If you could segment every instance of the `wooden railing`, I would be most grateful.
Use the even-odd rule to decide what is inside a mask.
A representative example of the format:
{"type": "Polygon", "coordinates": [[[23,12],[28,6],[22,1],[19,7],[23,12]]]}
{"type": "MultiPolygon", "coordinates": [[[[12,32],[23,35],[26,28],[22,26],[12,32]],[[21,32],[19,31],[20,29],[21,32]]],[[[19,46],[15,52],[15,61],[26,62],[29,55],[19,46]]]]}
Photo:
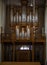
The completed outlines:
{"type": "MultiPolygon", "coordinates": [[[[4,41],[9,42],[14,41],[12,42],[17,41],[21,41],[25,42],[23,41],[27,42],[25,41],[37,42],[45,42],[46,40],[46,39],[45,35],[37,38],[35,39],[36,38],[32,38],[33,36],[30,38],[29,39],[23,38],[24,39],[21,38],[17,39],[15,34],[10,34],[6,33],[8,34],[1,34],[1,42],[6,42],[4,41]]],[[[39,35],[40,35],[40,34],[39,33],[39,35]]]]}

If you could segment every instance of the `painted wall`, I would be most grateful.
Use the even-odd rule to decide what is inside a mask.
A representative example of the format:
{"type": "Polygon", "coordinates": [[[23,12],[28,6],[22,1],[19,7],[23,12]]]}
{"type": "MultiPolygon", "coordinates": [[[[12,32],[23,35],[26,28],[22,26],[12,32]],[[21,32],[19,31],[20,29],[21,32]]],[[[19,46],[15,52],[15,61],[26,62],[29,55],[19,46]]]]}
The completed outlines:
{"type": "MultiPolygon", "coordinates": [[[[1,14],[2,4],[1,0],[0,1],[0,35],[1,33],[1,25],[2,27],[1,20],[1,14]]],[[[1,60],[1,42],[0,44],[0,62],[1,60]]]]}
{"type": "Polygon", "coordinates": [[[1,14],[2,4],[1,0],[0,1],[0,34],[1,32],[1,14]]]}
{"type": "Polygon", "coordinates": [[[5,20],[6,10],[6,6],[4,2],[2,2],[1,14],[1,20],[2,30],[3,28],[2,33],[4,33],[4,32],[5,20]]]}
{"type": "MultiPolygon", "coordinates": [[[[0,1],[0,35],[1,33],[1,26],[3,30],[2,33],[4,33],[4,29],[5,23],[5,3],[1,0],[0,1]]],[[[1,42],[0,44],[0,62],[1,60],[1,42]]]]}

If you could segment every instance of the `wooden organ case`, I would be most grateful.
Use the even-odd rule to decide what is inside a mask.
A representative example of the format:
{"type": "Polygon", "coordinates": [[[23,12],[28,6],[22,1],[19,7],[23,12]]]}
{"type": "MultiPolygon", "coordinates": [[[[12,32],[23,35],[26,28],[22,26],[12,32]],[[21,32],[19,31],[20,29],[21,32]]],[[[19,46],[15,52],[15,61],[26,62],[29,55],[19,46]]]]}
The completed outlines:
{"type": "Polygon", "coordinates": [[[30,62],[34,61],[39,62],[43,65],[45,62],[45,39],[44,24],[44,10],[45,8],[44,7],[40,7],[35,5],[35,3],[36,5],[35,0],[30,0],[32,1],[32,5],[30,7],[28,4],[28,0],[21,0],[21,5],[20,6],[18,5],[6,5],[6,19],[5,32],[6,33],[2,34],[2,61],[8,61],[23,62],[30,62]]]}

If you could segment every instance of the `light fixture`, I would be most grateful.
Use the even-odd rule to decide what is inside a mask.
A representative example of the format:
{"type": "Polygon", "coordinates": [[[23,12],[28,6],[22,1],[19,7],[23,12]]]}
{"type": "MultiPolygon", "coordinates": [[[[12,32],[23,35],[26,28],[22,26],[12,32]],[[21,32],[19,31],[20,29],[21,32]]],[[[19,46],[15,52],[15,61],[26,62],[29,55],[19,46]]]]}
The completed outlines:
{"type": "Polygon", "coordinates": [[[24,45],[24,46],[21,47],[20,50],[29,50],[29,47],[28,47],[24,45]]]}

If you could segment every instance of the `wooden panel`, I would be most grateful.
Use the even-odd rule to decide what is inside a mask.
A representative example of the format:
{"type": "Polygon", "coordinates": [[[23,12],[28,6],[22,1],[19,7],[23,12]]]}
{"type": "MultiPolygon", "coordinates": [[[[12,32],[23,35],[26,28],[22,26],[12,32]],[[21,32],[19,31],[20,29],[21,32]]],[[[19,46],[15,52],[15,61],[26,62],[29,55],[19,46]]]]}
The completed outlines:
{"type": "Polygon", "coordinates": [[[22,51],[19,50],[19,52],[17,49],[16,54],[16,59],[17,57],[16,61],[21,62],[27,62],[28,61],[29,63],[30,59],[30,51],[26,51],[22,50],[24,51],[20,50],[22,51]]]}
{"type": "Polygon", "coordinates": [[[1,62],[0,65],[41,65],[40,62],[1,62]]]}

